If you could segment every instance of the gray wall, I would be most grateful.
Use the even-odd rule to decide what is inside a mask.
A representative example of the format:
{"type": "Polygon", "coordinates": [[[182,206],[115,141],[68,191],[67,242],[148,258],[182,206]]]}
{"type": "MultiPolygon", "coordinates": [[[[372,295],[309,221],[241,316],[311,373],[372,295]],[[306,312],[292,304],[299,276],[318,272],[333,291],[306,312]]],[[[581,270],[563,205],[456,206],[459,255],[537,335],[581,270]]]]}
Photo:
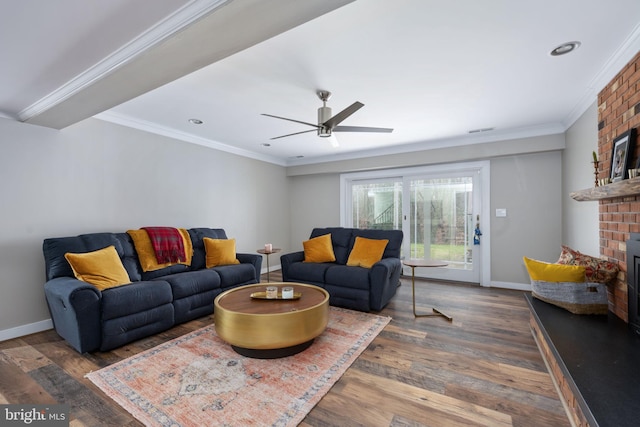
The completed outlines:
{"type": "Polygon", "coordinates": [[[597,109],[595,101],[590,107],[566,132],[566,148],[563,154],[563,200],[563,242],[577,250],[593,256],[599,256],[599,202],[579,202],[570,198],[569,194],[574,191],[594,186],[594,177],[592,161],[592,151],[598,151],[597,109]]]}
{"type": "Polygon", "coordinates": [[[551,262],[557,261],[560,250],[562,228],[561,151],[553,151],[526,155],[502,157],[491,160],[491,281],[495,284],[515,283],[528,284],[530,280],[522,260],[523,256],[551,262]],[[507,217],[496,217],[494,211],[499,208],[507,209],[507,217]]]}
{"type": "Polygon", "coordinates": [[[61,131],[0,119],[0,198],[2,202],[0,219],[0,339],[37,329],[49,316],[43,294],[44,264],[41,247],[44,238],[102,231],[120,232],[148,225],[186,227],[220,227],[237,240],[237,252],[254,252],[269,242],[288,251],[290,214],[287,176],[283,167],[238,156],[92,119],[87,120],[61,131]]]}
{"type": "Polygon", "coordinates": [[[340,174],[322,174],[320,175],[301,176],[291,179],[290,186],[290,201],[292,213],[290,246],[296,250],[303,250],[302,242],[308,239],[313,228],[320,227],[340,226],[340,174]]]}

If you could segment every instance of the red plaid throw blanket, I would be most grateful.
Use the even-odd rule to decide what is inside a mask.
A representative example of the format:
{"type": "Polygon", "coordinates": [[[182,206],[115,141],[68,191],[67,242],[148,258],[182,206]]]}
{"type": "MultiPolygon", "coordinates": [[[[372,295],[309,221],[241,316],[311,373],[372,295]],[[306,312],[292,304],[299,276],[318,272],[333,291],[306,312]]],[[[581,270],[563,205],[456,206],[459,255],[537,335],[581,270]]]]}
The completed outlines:
{"type": "Polygon", "coordinates": [[[148,234],[155,252],[157,260],[159,264],[170,263],[185,262],[186,258],[183,240],[181,235],[178,229],[170,227],[142,227],[148,234]]]}

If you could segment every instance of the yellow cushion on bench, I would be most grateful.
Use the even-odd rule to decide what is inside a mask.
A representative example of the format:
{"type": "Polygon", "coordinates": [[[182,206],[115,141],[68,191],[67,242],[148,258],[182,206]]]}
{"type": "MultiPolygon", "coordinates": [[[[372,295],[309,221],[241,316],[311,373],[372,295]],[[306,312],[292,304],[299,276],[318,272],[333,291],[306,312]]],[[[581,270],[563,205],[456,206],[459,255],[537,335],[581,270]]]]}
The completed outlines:
{"type": "Polygon", "coordinates": [[[523,257],[525,265],[532,280],[551,282],[570,282],[581,283],[586,281],[586,270],[584,266],[578,266],[558,264],[554,264],[523,257]]]}

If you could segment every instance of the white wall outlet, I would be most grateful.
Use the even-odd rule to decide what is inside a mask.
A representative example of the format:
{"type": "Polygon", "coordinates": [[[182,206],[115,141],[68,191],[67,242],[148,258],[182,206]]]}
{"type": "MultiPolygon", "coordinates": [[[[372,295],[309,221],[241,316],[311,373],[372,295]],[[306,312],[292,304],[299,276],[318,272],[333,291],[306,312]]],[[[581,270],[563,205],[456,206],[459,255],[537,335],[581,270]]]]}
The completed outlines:
{"type": "Polygon", "coordinates": [[[496,209],[496,217],[507,217],[507,209],[505,208],[498,208],[500,209],[496,209]]]}

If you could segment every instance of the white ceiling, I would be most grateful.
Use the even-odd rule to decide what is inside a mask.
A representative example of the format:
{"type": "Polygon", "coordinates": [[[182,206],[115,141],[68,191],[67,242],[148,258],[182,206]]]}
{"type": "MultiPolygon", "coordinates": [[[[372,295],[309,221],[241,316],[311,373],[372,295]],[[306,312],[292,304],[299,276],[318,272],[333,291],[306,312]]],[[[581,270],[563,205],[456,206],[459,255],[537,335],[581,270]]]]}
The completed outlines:
{"type": "Polygon", "coordinates": [[[98,118],[285,165],[294,165],[330,160],[563,132],[594,102],[600,89],[640,50],[640,0],[543,0],[526,2],[506,0],[356,0],[231,0],[218,5],[219,0],[55,0],[25,0],[3,3],[0,18],[0,51],[4,53],[0,82],[0,116],[59,129],[96,114],[98,118]],[[317,121],[318,88],[334,93],[328,104],[336,113],[358,100],[366,105],[341,125],[392,127],[392,134],[335,133],[341,147],[336,149],[313,132],[271,141],[271,137],[310,129],[304,125],[261,116],[262,112],[313,123],[317,121]],[[578,40],[583,45],[569,56],[553,57],[548,53],[563,42],[578,40]],[[488,132],[469,134],[470,129],[495,128],[488,132]],[[204,121],[202,125],[189,124],[190,117],[204,121]]]}

